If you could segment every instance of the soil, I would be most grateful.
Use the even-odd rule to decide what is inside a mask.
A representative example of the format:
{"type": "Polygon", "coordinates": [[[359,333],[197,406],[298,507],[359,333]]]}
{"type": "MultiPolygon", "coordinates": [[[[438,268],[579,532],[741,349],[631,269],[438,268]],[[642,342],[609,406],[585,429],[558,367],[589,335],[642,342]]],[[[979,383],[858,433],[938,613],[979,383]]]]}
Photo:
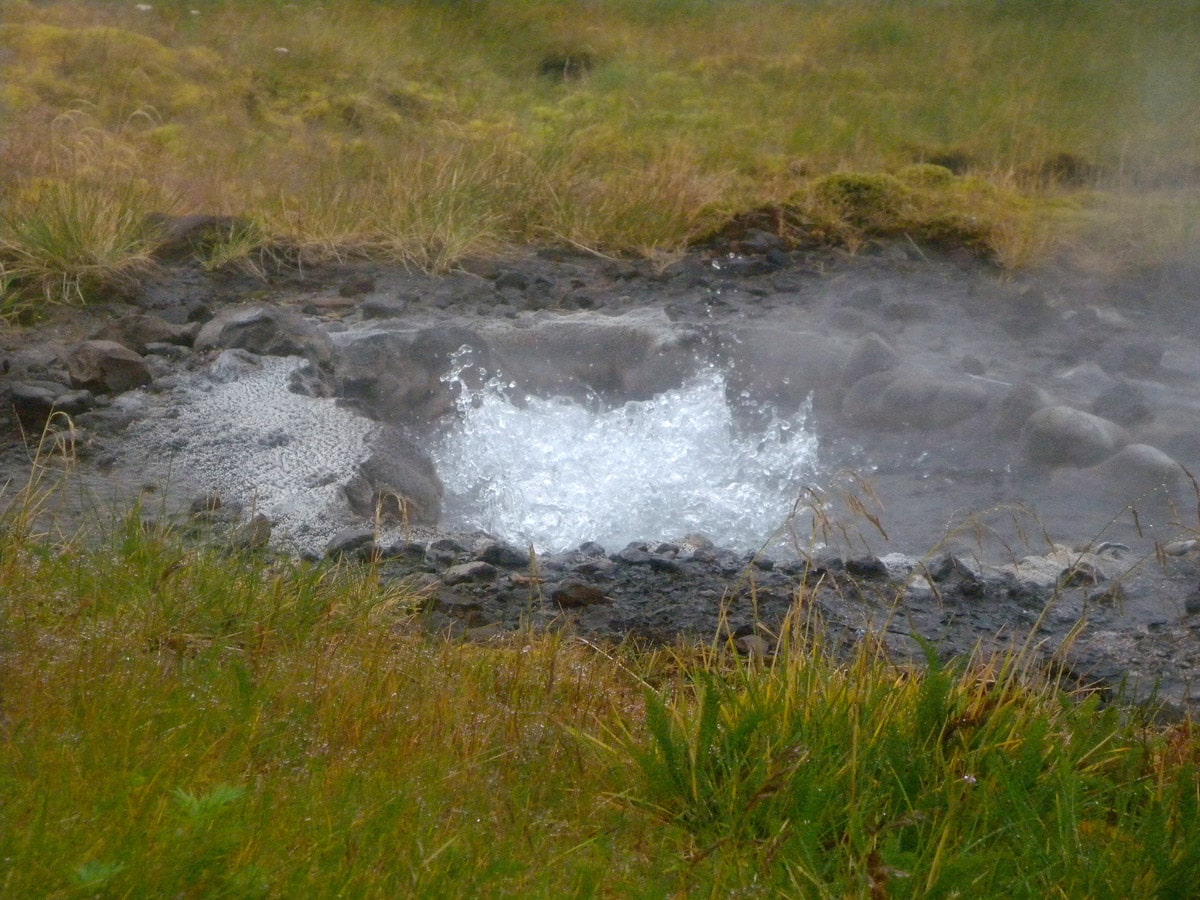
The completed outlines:
{"type": "MultiPolygon", "coordinates": [[[[14,385],[69,383],[64,362],[72,346],[129,312],[147,313],[176,324],[205,321],[227,305],[252,302],[295,309],[333,333],[379,318],[405,323],[465,326],[585,312],[615,320],[632,311],[658,310],[678,328],[695,329],[718,357],[735,334],[746,358],[761,354],[764,378],[747,371],[741,379],[753,402],[798,403],[811,391],[826,477],[830,530],[792,554],[740,554],[692,537],[652,535],[626,548],[587,547],[535,559],[480,535],[426,531],[373,541],[370,531],[342,533],[332,553],[377,559],[385,577],[411,580],[428,597],[428,624],[479,640],[517,626],[566,627],[594,637],[662,641],[724,634],[746,653],[770,653],[788,610],[803,609],[802,618],[834,647],[851,647],[869,636],[907,658],[925,652],[916,634],[947,656],[1019,646],[1075,684],[1191,712],[1191,680],[1200,673],[1200,528],[1190,476],[1167,501],[1112,493],[1124,470],[1049,462],[1030,451],[1024,411],[1014,417],[1012,396],[1020,385],[1050,403],[1120,419],[1131,443],[1154,447],[1185,471],[1200,471],[1200,266],[1179,264],[1109,278],[1060,266],[1040,272],[1005,273],[968,254],[900,242],[872,245],[853,255],[835,251],[788,251],[763,235],[663,262],[611,260],[554,249],[463,263],[459,271],[436,277],[369,261],[210,274],[189,260],[167,262],[129,298],[56,314],[49,321],[3,335],[0,387],[11,410],[14,385]],[[868,395],[870,415],[853,415],[848,368],[869,334],[883,339],[888,371],[916,372],[933,395],[972,385],[979,404],[957,419],[945,402],[909,393],[929,414],[909,415],[868,395]],[[771,367],[796,362],[779,347],[816,347],[787,390],[771,367]]],[[[79,415],[79,481],[118,498],[145,489],[121,464],[123,435],[141,407],[101,393],[79,415]]],[[[203,370],[216,353],[154,347],[147,403],[169,404],[178,376],[203,370]]],[[[16,413],[4,419],[3,476],[21,484],[30,466],[16,413]]],[[[232,502],[216,513],[199,514],[227,522],[247,542],[246,510],[232,502]]],[[[195,499],[184,490],[160,508],[186,519],[195,499]]]]}

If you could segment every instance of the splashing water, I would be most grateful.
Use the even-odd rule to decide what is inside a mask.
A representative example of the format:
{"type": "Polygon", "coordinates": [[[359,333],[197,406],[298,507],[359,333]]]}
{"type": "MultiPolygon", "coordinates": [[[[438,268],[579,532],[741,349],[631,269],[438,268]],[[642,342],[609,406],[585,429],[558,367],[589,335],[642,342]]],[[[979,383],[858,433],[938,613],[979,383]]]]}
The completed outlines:
{"type": "Polygon", "coordinates": [[[615,550],[634,540],[677,539],[696,532],[723,546],[752,550],[786,522],[805,483],[816,472],[816,437],[807,428],[808,408],[788,418],[774,417],[764,430],[750,435],[736,428],[722,373],[707,370],[683,386],[646,401],[631,401],[609,410],[560,398],[511,397],[514,386],[494,379],[476,390],[464,385],[461,367],[446,378],[460,384],[459,420],[433,450],[446,491],[443,525],[464,530],[479,529],[521,546],[531,542],[541,552],[559,552],[591,540],[615,550]]]}

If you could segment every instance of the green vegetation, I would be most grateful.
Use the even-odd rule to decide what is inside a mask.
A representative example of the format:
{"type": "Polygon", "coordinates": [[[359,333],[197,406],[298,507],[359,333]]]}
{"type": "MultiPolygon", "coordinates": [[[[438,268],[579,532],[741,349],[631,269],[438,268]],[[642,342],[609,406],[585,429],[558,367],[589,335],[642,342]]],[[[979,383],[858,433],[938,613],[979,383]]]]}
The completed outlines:
{"type": "Polygon", "coordinates": [[[515,244],[558,243],[611,253],[670,254],[754,210],[771,210],[792,239],[859,245],[881,234],[960,243],[1014,267],[1070,250],[1092,266],[1149,264],[1194,249],[1200,148],[1200,10],[1195,1],[1063,0],[1054,3],[766,2],[751,0],[426,0],[419,2],[280,3],[263,0],[152,3],[1,0],[0,262],[9,294],[70,300],[97,295],[142,263],[156,235],[142,225],[149,212],[229,214],[309,255],[367,253],[434,270],[515,244]],[[848,179],[890,185],[885,197],[862,193],[846,208],[834,187],[848,179]]]}
{"type": "Polygon", "coordinates": [[[1143,713],[1100,704],[1040,676],[1025,653],[946,665],[931,652],[924,670],[894,663],[868,639],[849,661],[824,648],[802,589],[773,661],[739,658],[722,645],[668,649],[604,648],[560,634],[523,632],[478,645],[427,635],[421,624],[422,598],[411,588],[382,584],[371,565],[302,565],[190,541],[144,522],[136,510],[88,539],[35,530],[48,494],[35,486],[8,497],[0,542],[0,887],[4,897],[254,896],[673,896],[740,893],[802,897],[1185,896],[1200,877],[1200,739],[1189,724],[1156,725],[1143,713]]]}

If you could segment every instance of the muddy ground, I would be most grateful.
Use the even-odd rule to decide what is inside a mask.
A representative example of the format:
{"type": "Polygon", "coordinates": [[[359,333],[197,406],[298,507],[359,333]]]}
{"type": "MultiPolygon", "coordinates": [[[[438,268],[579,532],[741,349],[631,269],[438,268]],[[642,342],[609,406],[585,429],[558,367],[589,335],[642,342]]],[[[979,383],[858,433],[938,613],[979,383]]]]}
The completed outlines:
{"type": "MultiPolygon", "coordinates": [[[[224,521],[247,544],[266,537],[267,521],[251,527],[245,499],[199,484],[146,485],[153,467],[134,453],[127,437],[140,418],[169,416],[185,381],[202,377],[240,338],[216,338],[197,346],[198,327],[244,305],[295,311],[303,334],[333,340],[329,359],[303,342],[252,348],[252,352],[308,354],[313,376],[300,390],[337,397],[371,420],[410,412],[406,393],[378,400],[381,372],[350,375],[345,354],[355,335],[389,329],[402,346],[451,327],[484,335],[480,345],[504,358],[503,323],[620,322],[627,313],[655,314],[661,322],[643,350],[585,387],[636,395],[687,374],[666,349],[725,367],[749,428],[758,409],[796,407],[811,397],[822,462],[820,492],[827,529],[797,535],[792,553],[751,554],[717,547],[700,535],[662,534],[625,547],[590,546],[537,558],[480,534],[445,534],[435,523],[382,536],[350,511],[328,525],[332,554],[381,557],[385,576],[411,580],[427,593],[429,625],[479,639],[520,624],[572,628],[588,635],[662,640],[729,633],[745,653],[769,653],[783,617],[799,597],[834,645],[849,647],[873,634],[900,655],[920,654],[916,633],[949,655],[1030,642],[1039,660],[1066,673],[1070,681],[1190,709],[1192,678],[1200,673],[1200,561],[1195,491],[1189,472],[1200,470],[1200,267],[1180,264],[1110,278],[1062,266],[1034,273],[1007,274],[969,255],[899,242],[869,246],[854,256],[835,251],[790,251],[762,234],[659,263],[611,260],[555,250],[465,263],[454,274],[431,276],[365,261],[302,267],[266,259],[263,271],[209,273],[190,261],[167,262],[118,301],[56,314],[51,321],[3,335],[4,475],[20,484],[29,468],[21,431],[36,431],[54,406],[71,412],[78,429],[77,481],[103,497],[129,498],[157,486],[157,506],[175,517],[224,521]],[[68,365],[80,342],[98,335],[119,340],[145,362],[147,374],[134,390],[87,379],[68,365]],[[136,313],[167,324],[151,341],[115,326],[136,313]]],[[[446,411],[431,400],[404,427],[417,434],[446,411]]]]}

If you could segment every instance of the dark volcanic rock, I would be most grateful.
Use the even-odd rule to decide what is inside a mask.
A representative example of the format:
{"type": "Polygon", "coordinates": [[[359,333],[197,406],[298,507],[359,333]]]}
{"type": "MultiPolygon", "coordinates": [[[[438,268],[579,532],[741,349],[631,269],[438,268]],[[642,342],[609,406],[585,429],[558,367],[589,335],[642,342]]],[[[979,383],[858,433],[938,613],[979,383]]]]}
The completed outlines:
{"type": "Polygon", "coordinates": [[[13,382],[9,387],[9,400],[14,411],[24,427],[35,432],[40,430],[53,413],[60,412],[70,416],[77,416],[93,408],[96,401],[94,395],[88,390],[71,390],[67,386],[52,382],[13,382]]]}
{"type": "Polygon", "coordinates": [[[380,430],[372,442],[370,456],[359,465],[357,472],[346,486],[345,492],[352,510],[360,516],[413,523],[436,524],[440,517],[443,487],[434,465],[427,453],[398,429],[387,427],[380,430]]]}
{"type": "Polygon", "coordinates": [[[281,308],[256,305],[223,310],[203,326],[195,340],[195,348],[200,351],[222,348],[236,348],[267,356],[302,356],[317,364],[329,364],[333,356],[333,346],[328,334],[293,311],[281,308]]]}
{"type": "Polygon", "coordinates": [[[373,528],[362,526],[349,526],[333,536],[328,543],[326,549],[326,556],[333,558],[348,555],[357,555],[364,551],[369,552],[374,546],[375,532],[373,528]]]}
{"type": "Polygon", "coordinates": [[[476,559],[504,568],[523,568],[528,566],[530,562],[530,556],[528,551],[522,551],[508,544],[496,541],[488,541],[476,550],[476,559]]]}
{"type": "Polygon", "coordinates": [[[119,393],[151,383],[152,375],[144,359],[129,348],[112,341],[84,341],[69,352],[67,362],[73,387],[103,393],[119,393]]]}
{"type": "Polygon", "coordinates": [[[551,594],[551,600],[559,607],[565,609],[577,608],[602,604],[608,604],[614,602],[599,588],[581,580],[569,580],[561,583],[551,594]]]}

